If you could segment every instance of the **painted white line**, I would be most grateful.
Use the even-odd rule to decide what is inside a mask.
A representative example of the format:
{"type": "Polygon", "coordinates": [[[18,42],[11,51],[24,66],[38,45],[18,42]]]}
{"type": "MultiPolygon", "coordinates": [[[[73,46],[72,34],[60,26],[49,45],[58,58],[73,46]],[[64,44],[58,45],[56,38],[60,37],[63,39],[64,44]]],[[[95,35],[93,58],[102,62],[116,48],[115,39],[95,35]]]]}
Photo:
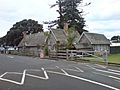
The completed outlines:
{"type": "Polygon", "coordinates": [[[114,79],[120,80],[120,78],[112,76],[108,76],[114,79]]]}
{"type": "Polygon", "coordinates": [[[64,69],[66,70],[78,72],[80,72],[80,71],[72,69],[64,69]]]}
{"type": "Polygon", "coordinates": [[[59,68],[57,65],[56,68],[59,68]]]}
{"type": "Polygon", "coordinates": [[[77,79],[91,83],[101,86],[111,89],[116,90],[120,90],[120,89],[116,88],[112,86],[107,85],[102,83],[91,80],[83,78],[76,76],[68,74],[70,75],[67,75],[65,74],[52,71],[48,71],[46,72],[57,74],[63,75],[77,79]]]}
{"type": "Polygon", "coordinates": [[[109,75],[106,75],[101,73],[93,72],[94,73],[100,75],[101,75],[114,79],[120,80],[120,78],[118,77],[113,76],[109,75]]]}
{"type": "MultiPolygon", "coordinates": [[[[98,85],[108,88],[115,90],[120,90],[120,89],[114,87],[101,83],[87,79],[76,76],[63,73],[56,72],[52,71],[47,71],[47,72],[57,74],[63,75],[77,79],[81,80],[92,83],[98,85]]],[[[0,80],[1,80],[13,83],[20,85],[23,85],[24,84],[25,76],[25,75],[33,77],[43,79],[43,77],[41,78],[41,77],[29,74],[26,74],[26,71],[28,70],[25,70],[24,69],[22,78],[21,83],[15,81],[2,78],[0,78],[0,80]]],[[[48,77],[48,75],[47,74],[45,70],[44,69],[43,67],[42,70],[45,71],[44,73],[46,73],[45,76],[47,79],[48,77]]],[[[22,73],[18,73],[16,72],[16,74],[22,74],[22,73]]],[[[5,72],[8,73],[10,72],[5,72]]],[[[14,73],[15,73],[15,72],[11,72],[14,73]]],[[[5,74],[4,72],[4,74],[3,77],[5,74]]],[[[115,77],[114,76],[114,78],[115,78],[115,77]]]]}
{"type": "Polygon", "coordinates": [[[2,77],[7,74],[21,74],[23,73],[11,72],[8,72],[4,73],[2,76],[1,74],[0,80],[13,83],[19,85],[23,85],[19,82],[15,81],[3,78],[2,77]]]}
{"type": "Polygon", "coordinates": [[[84,71],[77,67],[74,67],[81,72],[85,72],[84,71]]]}
{"type": "Polygon", "coordinates": [[[43,68],[41,68],[43,71],[46,79],[50,79],[49,78],[45,69],[43,68]]]}
{"type": "Polygon", "coordinates": [[[22,75],[24,73],[14,72],[7,72],[7,74],[17,74],[22,75]]]}
{"type": "MultiPolygon", "coordinates": [[[[46,71],[45,72],[44,68],[41,69],[44,71],[45,77],[46,78],[42,77],[41,77],[29,74],[26,74],[26,71],[30,71],[30,69],[28,70],[25,69],[23,72],[24,73],[12,72],[6,72],[0,76],[0,80],[9,82],[19,85],[23,85],[25,80],[25,76],[28,75],[26,76],[30,76],[35,78],[44,79],[44,80],[49,79],[49,78],[46,71]],[[18,74],[22,75],[22,78],[21,82],[19,82],[7,79],[1,78],[5,75],[7,74],[18,74]]],[[[32,71],[40,71],[42,70],[32,69],[32,71]]]]}
{"type": "Polygon", "coordinates": [[[61,69],[62,73],[63,71],[65,75],[69,75],[65,70],[61,69]]]}
{"type": "Polygon", "coordinates": [[[88,67],[90,67],[90,68],[95,70],[96,68],[93,67],[89,65],[85,65],[88,67]]]}
{"type": "Polygon", "coordinates": [[[63,73],[51,71],[48,71],[46,72],[57,74],[62,75],[66,75],[63,73]]]}
{"type": "Polygon", "coordinates": [[[108,73],[118,75],[120,75],[120,73],[112,72],[99,69],[97,69],[91,66],[87,65],[85,65],[97,71],[108,73]]]}
{"type": "Polygon", "coordinates": [[[111,69],[107,69],[110,71],[116,72],[120,73],[120,71],[111,69]]]}
{"type": "Polygon", "coordinates": [[[65,75],[69,75],[66,71],[62,69],[57,66],[55,67],[59,68],[65,75]]]}
{"type": "Polygon", "coordinates": [[[98,66],[102,68],[106,68],[107,67],[102,65],[96,64],[94,65],[98,66]]]}
{"type": "Polygon", "coordinates": [[[22,80],[21,81],[21,85],[24,84],[26,72],[26,68],[23,72],[22,80]]]}
{"type": "Polygon", "coordinates": [[[27,71],[40,71],[42,70],[36,69],[27,69],[27,71]]]}
{"type": "Polygon", "coordinates": [[[117,73],[108,71],[97,69],[95,70],[98,71],[108,73],[118,75],[120,75],[120,73],[117,73]]]}
{"type": "Polygon", "coordinates": [[[94,72],[92,73],[104,76],[109,77],[109,75],[106,75],[102,73],[94,72]]]}
{"type": "Polygon", "coordinates": [[[9,72],[6,72],[0,76],[0,78],[1,78],[9,72]]]}
{"type": "Polygon", "coordinates": [[[109,88],[110,89],[116,90],[120,90],[120,89],[107,85],[99,82],[94,81],[87,79],[75,76],[71,75],[68,75],[68,76],[81,80],[85,81],[98,85],[109,88]]]}
{"type": "Polygon", "coordinates": [[[33,77],[38,79],[42,79],[47,80],[47,78],[41,77],[35,75],[29,74],[25,74],[28,76],[33,77]]]}
{"type": "Polygon", "coordinates": [[[12,83],[19,85],[23,85],[19,82],[17,82],[12,80],[1,78],[0,79],[0,80],[5,81],[12,83]]]}

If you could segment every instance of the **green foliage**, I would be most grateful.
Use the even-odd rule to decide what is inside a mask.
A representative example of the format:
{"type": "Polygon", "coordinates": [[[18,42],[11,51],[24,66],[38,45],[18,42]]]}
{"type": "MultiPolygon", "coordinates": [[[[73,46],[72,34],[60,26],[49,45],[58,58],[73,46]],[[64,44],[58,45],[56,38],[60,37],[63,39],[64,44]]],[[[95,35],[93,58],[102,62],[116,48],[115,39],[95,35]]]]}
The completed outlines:
{"type": "Polygon", "coordinates": [[[112,54],[108,56],[108,62],[113,63],[119,63],[120,65],[120,53],[118,54],[112,54]]]}
{"type": "Polygon", "coordinates": [[[12,29],[11,27],[10,29],[7,33],[7,34],[4,39],[2,37],[2,41],[5,42],[3,43],[2,44],[6,43],[4,44],[6,45],[13,46],[17,46],[22,39],[23,37],[23,32],[26,32],[26,34],[35,33],[42,32],[43,31],[43,27],[40,23],[39,25],[38,22],[34,20],[30,19],[26,20],[28,19],[25,19],[19,22],[17,22],[13,25],[12,29]]]}
{"type": "Polygon", "coordinates": [[[44,52],[47,57],[49,53],[48,49],[48,46],[46,45],[44,48],[44,52]]]}
{"type": "Polygon", "coordinates": [[[45,36],[49,36],[49,31],[47,31],[45,32],[44,33],[45,36]]]}
{"type": "Polygon", "coordinates": [[[68,29],[67,41],[66,48],[68,49],[72,49],[73,47],[73,43],[76,36],[75,33],[75,29],[76,28],[72,27],[68,29]]]}
{"type": "Polygon", "coordinates": [[[111,39],[112,41],[116,43],[119,42],[120,42],[120,36],[119,35],[117,36],[113,36],[111,39]]]}
{"type": "MultiPolygon", "coordinates": [[[[51,6],[51,8],[56,7],[54,6],[58,6],[58,10],[57,11],[59,14],[59,16],[57,20],[51,21],[45,24],[50,24],[50,28],[51,27],[55,25],[58,25],[58,29],[59,28],[63,29],[64,25],[64,23],[67,23],[65,22],[69,23],[69,28],[75,26],[75,28],[80,34],[84,31],[83,28],[85,25],[85,21],[83,17],[82,16],[83,12],[82,8],[80,9],[78,11],[78,7],[81,8],[78,6],[80,6],[83,0],[57,0],[56,3],[51,6]]],[[[89,5],[90,4],[86,4],[85,6],[89,5]]]]}

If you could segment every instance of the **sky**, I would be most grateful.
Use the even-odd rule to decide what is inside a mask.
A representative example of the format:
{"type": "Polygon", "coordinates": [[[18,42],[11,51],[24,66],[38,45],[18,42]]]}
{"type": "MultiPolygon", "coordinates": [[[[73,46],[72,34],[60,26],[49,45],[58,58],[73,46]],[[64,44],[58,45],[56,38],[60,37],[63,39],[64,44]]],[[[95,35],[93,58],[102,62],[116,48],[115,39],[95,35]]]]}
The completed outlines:
{"type": "MultiPolygon", "coordinates": [[[[44,21],[49,21],[54,20],[58,17],[58,13],[56,11],[57,7],[51,9],[50,6],[56,2],[56,0],[0,0],[0,37],[2,37],[6,35],[9,30],[15,23],[23,20],[24,19],[32,19],[39,22],[41,24],[43,24],[44,21]]],[[[118,35],[120,35],[120,0],[83,0],[83,5],[82,4],[80,8],[79,6],[79,10],[81,8],[84,10],[83,17],[84,17],[86,21],[86,25],[85,29],[86,29],[90,32],[94,33],[98,33],[103,34],[109,39],[113,36],[118,35]],[[91,5],[84,7],[82,7],[85,3],[88,3],[91,2],[91,5]]],[[[47,30],[47,25],[44,25],[44,29],[47,30]]]]}

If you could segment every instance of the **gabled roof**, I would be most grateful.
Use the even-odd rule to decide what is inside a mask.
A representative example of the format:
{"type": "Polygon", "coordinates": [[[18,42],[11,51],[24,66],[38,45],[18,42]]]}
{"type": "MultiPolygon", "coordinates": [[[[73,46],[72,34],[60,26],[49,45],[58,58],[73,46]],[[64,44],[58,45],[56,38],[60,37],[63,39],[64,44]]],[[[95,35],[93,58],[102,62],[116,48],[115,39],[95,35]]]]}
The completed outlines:
{"type": "Polygon", "coordinates": [[[50,30],[54,37],[56,41],[59,41],[61,43],[65,43],[67,41],[67,37],[63,29],[52,29],[50,30]]]}
{"type": "Polygon", "coordinates": [[[91,44],[110,44],[110,42],[103,34],[91,33],[87,32],[83,32],[83,33],[80,38],[79,40],[79,42],[81,38],[84,34],[88,40],[89,40],[91,44]]]}
{"type": "Polygon", "coordinates": [[[73,43],[73,44],[78,42],[78,41],[80,37],[80,33],[79,35],[78,31],[74,31],[74,33],[73,33],[75,36],[73,43]]]}
{"type": "Polygon", "coordinates": [[[42,46],[45,44],[45,40],[47,36],[44,35],[44,32],[39,32],[41,33],[30,34],[32,35],[26,35],[22,40],[18,46],[18,47],[27,46],[39,46],[37,45],[42,46]]]}
{"type": "Polygon", "coordinates": [[[111,43],[110,47],[111,45],[111,47],[114,46],[120,46],[120,43],[111,43]]]}

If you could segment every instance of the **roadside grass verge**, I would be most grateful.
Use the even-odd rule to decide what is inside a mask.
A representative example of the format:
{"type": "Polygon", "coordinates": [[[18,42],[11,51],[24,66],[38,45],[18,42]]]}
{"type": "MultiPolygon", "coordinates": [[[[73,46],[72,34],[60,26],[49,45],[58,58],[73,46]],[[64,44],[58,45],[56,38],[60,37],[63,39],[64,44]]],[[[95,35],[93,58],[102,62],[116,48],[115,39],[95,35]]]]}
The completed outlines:
{"type": "Polygon", "coordinates": [[[111,63],[115,63],[120,64],[120,53],[118,54],[110,54],[108,57],[108,62],[111,63]]]}
{"type": "MultiPolygon", "coordinates": [[[[120,66],[120,53],[118,54],[112,54],[108,55],[107,59],[109,64],[119,64],[120,66]]],[[[74,58],[73,61],[84,62],[89,62],[98,63],[105,64],[105,61],[101,59],[102,60],[97,59],[99,60],[94,59],[93,57],[90,58],[93,58],[93,59],[89,59],[90,57],[87,59],[88,58],[77,58],[79,59],[74,58]]]]}

